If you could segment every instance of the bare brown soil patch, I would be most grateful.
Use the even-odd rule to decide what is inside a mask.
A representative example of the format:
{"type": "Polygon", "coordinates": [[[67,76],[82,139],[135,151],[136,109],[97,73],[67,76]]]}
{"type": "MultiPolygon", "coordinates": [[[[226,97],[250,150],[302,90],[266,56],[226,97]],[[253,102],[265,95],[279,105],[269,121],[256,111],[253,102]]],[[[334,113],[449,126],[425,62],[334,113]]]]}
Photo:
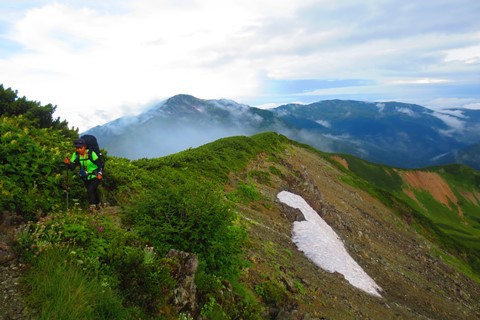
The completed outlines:
{"type": "Polygon", "coordinates": [[[348,163],[345,159],[340,157],[336,155],[331,157],[333,158],[332,159],[338,162],[344,167],[348,170],[349,168],[348,163]]]}
{"type": "Polygon", "coordinates": [[[458,200],[451,189],[447,183],[442,177],[437,174],[432,172],[414,171],[402,171],[401,174],[403,179],[413,188],[423,190],[429,192],[434,198],[434,199],[450,208],[449,200],[454,203],[458,203],[458,200]]]}
{"type": "Polygon", "coordinates": [[[464,198],[468,200],[472,203],[476,204],[480,202],[480,193],[476,192],[477,191],[472,192],[468,192],[464,191],[466,192],[461,192],[461,193],[464,198]]]}

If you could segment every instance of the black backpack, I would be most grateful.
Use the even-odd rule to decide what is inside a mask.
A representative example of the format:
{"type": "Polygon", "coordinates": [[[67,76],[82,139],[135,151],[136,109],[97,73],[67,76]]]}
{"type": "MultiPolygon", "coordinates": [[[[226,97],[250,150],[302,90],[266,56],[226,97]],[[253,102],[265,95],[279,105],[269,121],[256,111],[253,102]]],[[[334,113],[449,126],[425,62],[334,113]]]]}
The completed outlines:
{"type": "Polygon", "coordinates": [[[94,151],[97,155],[100,161],[102,169],[103,167],[104,169],[105,160],[103,155],[99,147],[96,137],[92,135],[84,135],[79,138],[82,139],[86,142],[87,149],[90,151],[89,154],[89,158],[91,158],[91,151],[94,151]]]}

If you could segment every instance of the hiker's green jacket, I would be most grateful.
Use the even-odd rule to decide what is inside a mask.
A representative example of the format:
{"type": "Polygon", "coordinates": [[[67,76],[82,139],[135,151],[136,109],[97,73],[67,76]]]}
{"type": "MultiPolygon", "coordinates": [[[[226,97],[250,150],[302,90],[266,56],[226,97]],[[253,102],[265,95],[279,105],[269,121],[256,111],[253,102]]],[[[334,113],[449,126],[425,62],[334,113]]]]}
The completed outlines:
{"type": "Polygon", "coordinates": [[[83,179],[88,180],[95,179],[98,173],[103,174],[102,169],[103,169],[101,163],[100,159],[96,153],[92,150],[87,150],[83,156],[76,152],[73,153],[70,160],[70,164],[68,166],[70,170],[74,170],[76,166],[80,166],[80,175],[83,179]]]}

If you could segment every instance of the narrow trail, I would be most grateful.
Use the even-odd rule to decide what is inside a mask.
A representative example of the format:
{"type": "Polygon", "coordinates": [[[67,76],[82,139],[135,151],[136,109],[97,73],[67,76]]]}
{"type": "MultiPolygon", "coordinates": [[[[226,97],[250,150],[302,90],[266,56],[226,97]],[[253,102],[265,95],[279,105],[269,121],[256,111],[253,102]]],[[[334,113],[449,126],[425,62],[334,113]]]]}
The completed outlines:
{"type": "Polygon", "coordinates": [[[18,226],[4,224],[0,226],[0,319],[5,320],[10,320],[31,319],[28,315],[29,312],[23,299],[20,280],[21,277],[27,269],[26,265],[19,262],[19,261],[12,249],[15,233],[18,227],[18,226]]]}

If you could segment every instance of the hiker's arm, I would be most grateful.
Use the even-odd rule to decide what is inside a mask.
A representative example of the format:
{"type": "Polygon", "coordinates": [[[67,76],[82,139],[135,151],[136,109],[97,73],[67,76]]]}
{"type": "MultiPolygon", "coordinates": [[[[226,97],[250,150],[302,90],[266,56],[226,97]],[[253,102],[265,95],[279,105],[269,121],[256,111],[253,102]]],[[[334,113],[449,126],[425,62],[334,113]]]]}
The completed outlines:
{"type": "Polygon", "coordinates": [[[93,161],[97,166],[98,167],[97,172],[97,176],[95,177],[99,180],[102,180],[103,178],[103,171],[102,162],[99,157],[97,159],[93,161]]]}
{"type": "Polygon", "coordinates": [[[74,170],[74,168],[75,168],[77,164],[75,160],[75,153],[70,159],[66,157],[65,159],[64,157],[64,163],[70,170],[74,170]]]}

